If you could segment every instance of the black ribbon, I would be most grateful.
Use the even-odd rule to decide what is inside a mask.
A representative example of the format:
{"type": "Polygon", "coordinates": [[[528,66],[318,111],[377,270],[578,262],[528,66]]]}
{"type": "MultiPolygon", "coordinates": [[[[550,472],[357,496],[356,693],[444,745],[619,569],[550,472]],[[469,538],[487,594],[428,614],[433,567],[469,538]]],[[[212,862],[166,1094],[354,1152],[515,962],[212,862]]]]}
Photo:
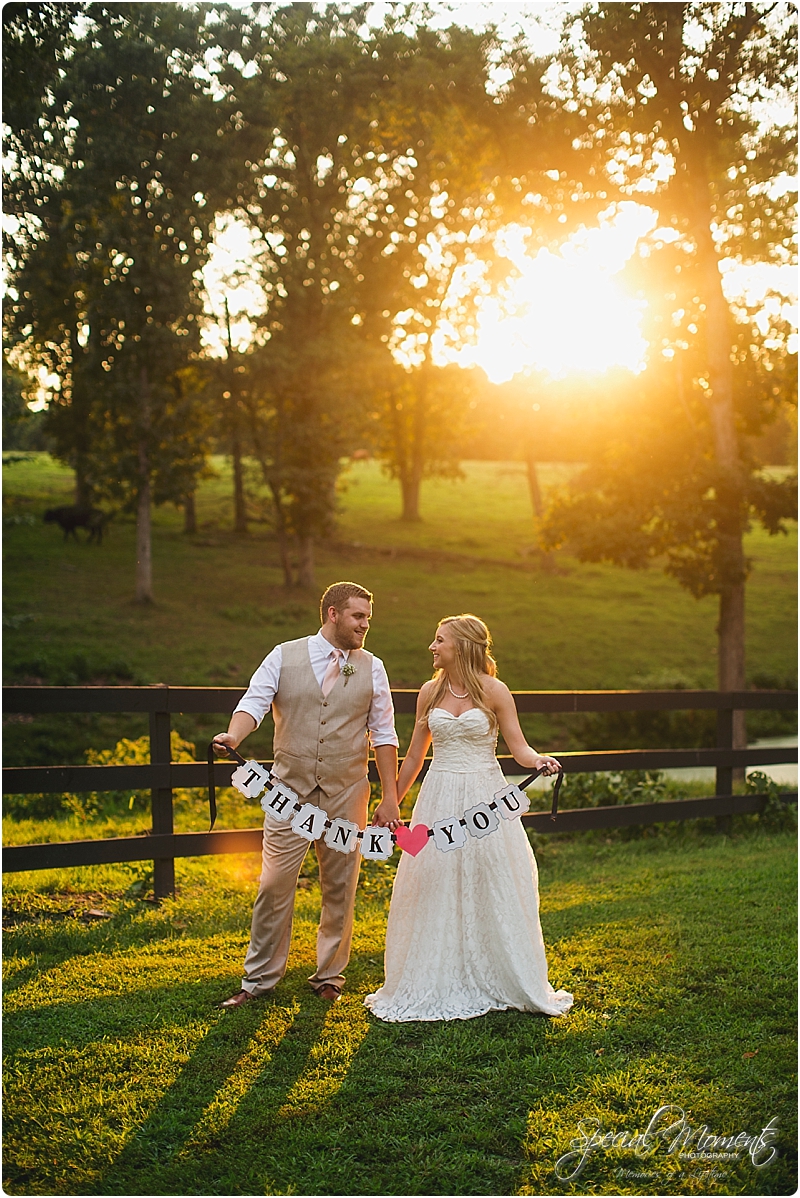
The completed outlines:
{"type": "Polygon", "coordinates": [[[215,755],[215,744],[218,749],[223,749],[228,757],[241,765],[246,764],[246,759],[239,754],[236,750],[228,746],[212,741],[208,748],[208,791],[210,818],[210,830],[213,830],[217,814],[214,773],[215,755]]]}
{"type": "MultiPolygon", "coordinates": [[[[560,767],[557,774],[553,791],[551,813],[550,817],[552,821],[556,820],[558,809],[559,795],[564,775],[563,767],[560,767]]],[[[521,781],[518,785],[520,790],[524,791],[535,780],[544,773],[544,766],[521,781]]]]}

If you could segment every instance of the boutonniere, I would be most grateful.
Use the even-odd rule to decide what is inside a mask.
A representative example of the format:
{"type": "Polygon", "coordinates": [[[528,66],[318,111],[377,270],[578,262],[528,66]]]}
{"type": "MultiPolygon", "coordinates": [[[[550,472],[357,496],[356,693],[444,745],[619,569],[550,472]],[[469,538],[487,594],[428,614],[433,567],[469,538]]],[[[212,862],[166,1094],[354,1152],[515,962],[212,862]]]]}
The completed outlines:
{"type": "Polygon", "coordinates": [[[356,667],[348,662],[343,665],[341,671],[344,676],[344,686],[346,687],[349,678],[356,673],[356,667]]]}

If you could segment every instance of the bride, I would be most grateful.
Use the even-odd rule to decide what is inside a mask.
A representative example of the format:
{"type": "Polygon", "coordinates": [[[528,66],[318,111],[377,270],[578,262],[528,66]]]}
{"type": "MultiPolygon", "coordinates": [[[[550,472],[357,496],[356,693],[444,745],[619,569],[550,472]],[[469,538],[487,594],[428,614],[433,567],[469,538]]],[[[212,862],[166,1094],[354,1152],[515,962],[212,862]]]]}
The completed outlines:
{"type": "MultiPolygon", "coordinates": [[[[500,819],[498,829],[482,838],[469,836],[461,849],[441,853],[430,843],[416,857],[404,852],[397,870],[387,926],[384,985],[364,1000],[375,1016],[388,1021],[469,1019],[493,1010],[519,1009],[557,1016],[569,1011],[573,995],[550,987],[539,917],[537,866],[520,819],[500,819]]],[[[432,738],[435,752],[412,815],[411,827],[457,816],[480,802],[489,802],[506,783],[495,756],[498,729],[518,764],[550,774],[560,769],[555,758],[540,756],[525,742],[511,693],[497,677],[488,627],[473,614],[444,618],[431,645],[435,674],[419,693],[415,730],[398,778],[398,800],[402,800],[418,775],[432,738]]]]}

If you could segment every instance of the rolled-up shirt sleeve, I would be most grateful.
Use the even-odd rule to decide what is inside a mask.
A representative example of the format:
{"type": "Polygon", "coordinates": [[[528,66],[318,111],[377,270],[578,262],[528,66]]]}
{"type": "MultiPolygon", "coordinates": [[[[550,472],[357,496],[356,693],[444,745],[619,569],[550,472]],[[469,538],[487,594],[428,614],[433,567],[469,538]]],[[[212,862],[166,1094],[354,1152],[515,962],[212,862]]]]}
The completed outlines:
{"type": "Polygon", "coordinates": [[[371,745],[373,749],[382,745],[390,745],[399,746],[399,740],[395,729],[393,704],[389,682],[385,667],[381,660],[373,656],[372,665],[373,696],[368,716],[368,727],[371,745]]]}
{"type": "Polygon", "coordinates": [[[253,674],[247,691],[233,713],[241,711],[247,713],[255,720],[257,728],[270,710],[279,683],[282,661],[282,646],[279,644],[273,648],[253,674]]]}

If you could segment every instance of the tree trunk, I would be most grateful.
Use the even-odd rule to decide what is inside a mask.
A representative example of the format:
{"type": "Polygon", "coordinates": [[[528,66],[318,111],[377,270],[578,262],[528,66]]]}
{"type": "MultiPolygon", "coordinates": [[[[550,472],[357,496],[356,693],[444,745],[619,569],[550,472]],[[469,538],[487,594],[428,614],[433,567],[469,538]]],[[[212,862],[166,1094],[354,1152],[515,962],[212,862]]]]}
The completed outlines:
{"type": "Polygon", "coordinates": [[[148,604],[154,601],[152,581],[151,502],[151,486],[147,436],[150,429],[150,396],[149,381],[146,367],[142,367],[140,372],[141,398],[141,431],[138,450],[139,480],[136,532],[136,546],[137,554],[135,596],[137,602],[148,604]]]}
{"type": "Polygon", "coordinates": [[[532,449],[529,448],[526,459],[528,484],[531,502],[534,515],[534,524],[538,527],[543,517],[543,503],[538,478],[536,461],[532,449]]]}
{"type": "Polygon", "coordinates": [[[429,367],[426,361],[418,372],[418,378],[413,390],[413,406],[411,434],[407,468],[401,477],[401,483],[403,507],[401,519],[405,522],[420,522],[420,493],[425,464],[425,432],[428,408],[428,399],[429,367]]]}
{"type": "Polygon", "coordinates": [[[233,439],[232,452],[234,488],[234,531],[238,534],[247,534],[247,521],[241,446],[237,419],[233,439]]]}
{"type": "Polygon", "coordinates": [[[314,544],[312,535],[305,535],[298,538],[299,548],[298,582],[301,587],[311,590],[316,590],[316,583],[314,565],[314,544]]]}
{"type": "Polygon", "coordinates": [[[414,474],[408,474],[400,478],[402,499],[402,509],[401,520],[405,522],[420,522],[421,518],[419,509],[420,491],[421,480],[414,474]]]}
{"type": "Polygon", "coordinates": [[[184,528],[183,530],[186,535],[195,535],[197,531],[195,493],[191,492],[184,497],[184,528]]]}
{"type": "Polygon", "coordinates": [[[294,578],[289,549],[289,539],[286,527],[286,522],[279,490],[271,479],[267,481],[272,497],[276,520],[276,531],[285,587],[290,588],[294,587],[294,578]]]}
{"type": "Polygon", "coordinates": [[[146,444],[141,441],[139,450],[140,478],[137,509],[136,538],[137,557],[136,568],[136,601],[147,604],[153,602],[151,535],[151,493],[146,444]]]}
{"type": "Polygon", "coordinates": [[[75,460],[75,505],[84,508],[91,507],[93,498],[91,486],[88,481],[85,455],[78,451],[75,460]]]}
{"type": "MultiPolygon", "coordinates": [[[[723,292],[717,254],[711,234],[707,184],[702,185],[703,216],[695,231],[699,259],[703,276],[703,297],[706,303],[707,345],[709,385],[706,393],[719,478],[718,486],[719,524],[720,598],[718,632],[718,686],[721,691],[746,690],[745,647],[745,587],[747,568],[743,544],[743,514],[744,472],[740,456],[735,417],[731,355],[732,337],[729,308],[723,292]]],[[[740,711],[733,714],[733,748],[747,748],[746,714],[740,711]]],[[[745,770],[735,771],[735,777],[742,781],[745,770]]]]}

